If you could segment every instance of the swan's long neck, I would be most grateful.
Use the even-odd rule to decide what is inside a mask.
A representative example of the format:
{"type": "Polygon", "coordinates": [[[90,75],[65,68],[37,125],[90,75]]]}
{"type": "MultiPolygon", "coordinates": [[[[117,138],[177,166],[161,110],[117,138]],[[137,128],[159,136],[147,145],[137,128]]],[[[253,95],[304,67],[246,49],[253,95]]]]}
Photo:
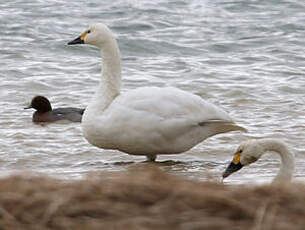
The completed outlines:
{"type": "Polygon", "coordinates": [[[96,91],[92,101],[94,108],[98,111],[103,111],[109,106],[116,96],[120,94],[121,82],[121,73],[120,54],[118,46],[116,40],[113,38],[108,40],[101,50],[102,62],[102,77],[98,87],[96,91]]]}
{"type": "Polygon", "coordinates": [[[292,179],[295,168],[295,163],[294,156],[283,142],[279,140],[275,139],[261,139],[263,140],[259,140],[259,141],[265,152],[267,151],[271,151],[275,152],[279,154],[281,159],[281,164],[280,169],[277,175],[273,181],[274,182],[278,182],[289,181],[292,179]]]}

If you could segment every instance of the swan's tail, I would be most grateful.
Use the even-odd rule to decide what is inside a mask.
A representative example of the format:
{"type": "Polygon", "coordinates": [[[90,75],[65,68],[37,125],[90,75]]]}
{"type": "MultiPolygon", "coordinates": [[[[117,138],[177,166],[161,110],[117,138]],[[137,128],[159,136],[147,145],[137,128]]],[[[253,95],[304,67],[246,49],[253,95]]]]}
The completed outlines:
{"type": "Polygon", "coordinates": [[[215,134],[213,135],[220,133],[224,133],[233,131],[237,131],[248,132],[247,129],[236,124],[232,121],[218,120],[209,120],[199,123],[200,126],[207,126],[214,130],[215,132],[215,134]]]}

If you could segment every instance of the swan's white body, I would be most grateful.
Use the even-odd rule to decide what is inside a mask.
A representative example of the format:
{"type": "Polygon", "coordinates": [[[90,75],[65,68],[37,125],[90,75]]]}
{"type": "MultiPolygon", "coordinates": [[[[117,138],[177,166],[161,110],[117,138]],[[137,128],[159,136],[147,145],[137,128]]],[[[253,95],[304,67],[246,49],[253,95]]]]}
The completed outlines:
{"type": "Polygon", "coordinates": [[[78,38],[69,44],[85,43],[94,45],[100,48],[103,62],[102,67],[102,79],[94,96],[86,109],[82,119],[82,127],[85,138],[92,144],[98,147],[106,149],[116,149],[130,154],[139,155],[145,155],[152,160],[159,154],[171,154],[180,153],[186,151],[207,138],[216,134],[236,130],[246,131],[242,127],[235,125],[229,115],[221,109],[193,94],[174,88],[145,87],[136,89],[123,94],[120,93],[121,77],[120,55],[116,41],[108,27],[102,24],[95,24],[78,38]]]}
{"type": "Polygon", "coordinates": [[[267,139],[253,140],[249,140],[242,143],[238,148],[234,156],[233,160],[225,172],[224,177],[228,176],[232,173],[239,170],[241,168],[254,162],[260,158],[264,153],[270,151],[279,154],[281,160],[281,164],[280,169],[273,181],[274,183],[283,182],[288,182],[292,179],[295,168],[295,159],[293,154],[284,142],[278,139],[266,138],[267,139]]]}

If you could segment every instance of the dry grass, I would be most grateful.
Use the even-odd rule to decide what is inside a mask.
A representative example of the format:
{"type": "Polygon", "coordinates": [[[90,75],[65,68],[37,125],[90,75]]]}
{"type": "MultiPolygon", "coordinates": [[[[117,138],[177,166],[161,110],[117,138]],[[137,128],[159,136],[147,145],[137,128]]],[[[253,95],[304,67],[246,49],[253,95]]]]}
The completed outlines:
{"type": "Polygon", "coordinates": [[[43,177],[21,177],[17,176],[1,179],[0,198],[0,230],[45,230],[49,229],[66,230],[122,229],[127,230],[148,229],[203,230],[224,229],[228,230],[237,229],[265,230],[278,229],[288,230],[305,229],[305,185],[297,184],[288,185],[248,187],[238,186],[229,186],[208,182],[196,182],[169,175],[157,169],[137,167],[133,169],[109,176],[96,175],[87,180],[67,182],[43,177]]]}

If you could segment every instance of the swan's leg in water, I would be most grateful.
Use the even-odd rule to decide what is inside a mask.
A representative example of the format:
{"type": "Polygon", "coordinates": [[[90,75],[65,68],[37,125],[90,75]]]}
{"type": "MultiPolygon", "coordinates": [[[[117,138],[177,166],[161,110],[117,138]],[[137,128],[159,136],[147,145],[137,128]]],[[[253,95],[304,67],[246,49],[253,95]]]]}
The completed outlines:
{"type": "Polygon", "coordinates": [[[151,161],[154,162],[155,161],[157,156],[155,155],[147,155],[146,158],[147,156],[147,161],[151,161]]]}

